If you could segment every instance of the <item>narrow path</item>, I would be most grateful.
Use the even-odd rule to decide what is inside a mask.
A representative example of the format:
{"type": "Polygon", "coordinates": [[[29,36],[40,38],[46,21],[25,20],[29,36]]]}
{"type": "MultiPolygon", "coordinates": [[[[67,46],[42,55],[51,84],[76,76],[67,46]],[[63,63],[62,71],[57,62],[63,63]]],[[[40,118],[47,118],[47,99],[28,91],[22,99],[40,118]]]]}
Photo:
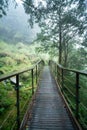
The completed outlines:
{"type": "Polygon", "coordinates": [[[38,89],[34,105],[32,111],[32,118],[28,125],[30,126],[26,129],[29,130],[75,130],[72,124],[72,122],[71,122],[63,102],[57,89],[54,79],[53,79],[48,66],[45,66],[43,70],[39,85],[39,89],[38,89]]]}

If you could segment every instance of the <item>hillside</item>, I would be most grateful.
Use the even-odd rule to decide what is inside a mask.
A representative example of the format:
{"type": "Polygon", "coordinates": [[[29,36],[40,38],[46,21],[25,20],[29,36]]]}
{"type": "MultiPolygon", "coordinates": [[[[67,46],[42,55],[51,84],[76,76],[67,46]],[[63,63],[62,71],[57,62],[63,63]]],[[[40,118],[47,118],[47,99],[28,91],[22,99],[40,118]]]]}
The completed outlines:
{"type": "Polygon", "coordinates": [[[1,41],[0,42],[0,74],[6,74],[6,73],[22,69],[27,67],[28,66],[29,66],[36,62],[39,58],[37,57],[35,53],[34,48],[32,45],[24,44],[20,42],[14,45],[15,44],[9,44],[5,42],[1,41]]]}
{"type": "MultiPolygon", "coordinates": [[[[35,63],[39,60],[40,60],[36,54],[35,51],[35,46],[27,44],[23,44],[22,42],[16,43],[18,44],[13,44],[7,43],[3,41],[0,40],[0,76],[4,75],[2,74],[7,74],[24,69],[25,67],[25,69],[29,67],[35,63]]],[[[0,89],[1,87],[0,94],[0,116],[1,114],[0,123],[0,127],[2,126],[3,129],[7,129],[7,130],[11,129],[12,125],[13,124],[14,124],[16,117],[16,98],[15,84],[12,81],[11,83],[12,79],[8,79],[1,82],[0,83],[0,89]],[[5,121],[4,123],[3,125],[3,121],[5,121]],[[6,118],[6,122],[5,120],[6,118]]],[[[21,87],[20,88],[20,104],[22,111],[22,115],[21,119],[22,119],[26,109],[29,101],[30,101],[32,93],[31,77],[31,71],[24,73],[20,75],[20,83],[19,83],[21,87]]],[[[14,77],[13,77],[14,79],[16,78],[14,77]]]]}

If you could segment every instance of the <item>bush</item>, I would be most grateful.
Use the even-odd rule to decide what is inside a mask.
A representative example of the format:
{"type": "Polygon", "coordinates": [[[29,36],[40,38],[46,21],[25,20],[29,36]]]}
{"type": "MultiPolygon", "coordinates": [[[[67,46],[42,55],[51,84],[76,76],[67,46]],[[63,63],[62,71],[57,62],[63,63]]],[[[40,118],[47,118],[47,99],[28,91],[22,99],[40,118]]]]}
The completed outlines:
{"type": "Polygon", "coordinates": [[[1,108],[0,109],[0,114],[2,114],[4,112],[5,108],[3,107],[1,108]]]}

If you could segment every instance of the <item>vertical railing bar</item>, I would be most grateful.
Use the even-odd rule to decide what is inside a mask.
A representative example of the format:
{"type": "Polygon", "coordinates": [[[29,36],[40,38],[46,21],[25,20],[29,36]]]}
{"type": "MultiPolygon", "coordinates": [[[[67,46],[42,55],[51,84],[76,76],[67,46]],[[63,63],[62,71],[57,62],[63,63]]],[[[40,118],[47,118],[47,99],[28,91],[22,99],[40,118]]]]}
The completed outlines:
{"type": "Polygon", "coordinates": [[[32,81],[32,96],[34,93],[34,80],[33,77],[34,79],[33,73],[33,69],[31,69],[31,73],[32,81]]]}
{"type": "Polygon", "coordinates": [[[57,83],[58,81],[58,64],[57,66],[57,83]]]}
{"type": "Polygon", "coordinates": [[[61,86],[61,68],[59,68],[59,80],[61,86]]]}
{"type": "Polygon", "coordinates": [[[79,73],[76,73],[76,118],[78,121],[79,113],[79,73]]]}
{"type": "Polygon", "coordinates": [[[17,112],[17,130],[19,130],[20,124],[20,110],[19,97],[19,74],[17,74],[16,77],[16,98],[17,102],[16,100],[17,112]]]}
{"type": "Polygon", "coordinates": [[[64,83],[64,70],[62,68],[62,91],[63,93],[64,83]]]}
{"type": "Polygon", "coordinates": [[[56,70],[56,75],[55,73],[57,79],[57,66],[55,62],[56,70]]]}
{"type": "Polygon", "coordinates": [[[56,62],[55,64],[55,79],[56,77],[56,62]]]}
{"type": "Polygon", "coordinates": [[[37,83],[37,64],[36,66],[36,85],[37,83]]]}
{"type": "Polygon", "coordinates": [[[39,63],[38,65],[38,76],[39,74],[39,63]]]}

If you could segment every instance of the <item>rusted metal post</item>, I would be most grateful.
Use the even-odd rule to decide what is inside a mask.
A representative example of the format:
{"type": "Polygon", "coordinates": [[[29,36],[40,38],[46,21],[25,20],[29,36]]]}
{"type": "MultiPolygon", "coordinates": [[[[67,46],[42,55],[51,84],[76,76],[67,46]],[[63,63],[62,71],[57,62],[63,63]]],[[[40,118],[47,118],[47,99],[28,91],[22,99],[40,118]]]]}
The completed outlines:
{"type": "Polygon", "coordinates": [[[16,78],[16,98],[17,102],[16,100],[17,112],[17,130],[19,130],[20,124],[20,111],[19,98],[19,75],[17,73],[16,78]]]}
{"type": "Polygon", "coordinates": [[[36,85],[37,83],[37,64],[36,66],[36,85]]]}
{"type": "Polygon", "coordinates": [[[76,118],[78,121],[79,113],[79,87],[80,89],[79,84],[79,73],[76,73],[76,118]]]}
{"type": "Polygon", "coordinates": [[[32,81],[32,96],[34,93],[34,78],[33,73],[33,69],[31,69],[31,73],[32,81]]]}

